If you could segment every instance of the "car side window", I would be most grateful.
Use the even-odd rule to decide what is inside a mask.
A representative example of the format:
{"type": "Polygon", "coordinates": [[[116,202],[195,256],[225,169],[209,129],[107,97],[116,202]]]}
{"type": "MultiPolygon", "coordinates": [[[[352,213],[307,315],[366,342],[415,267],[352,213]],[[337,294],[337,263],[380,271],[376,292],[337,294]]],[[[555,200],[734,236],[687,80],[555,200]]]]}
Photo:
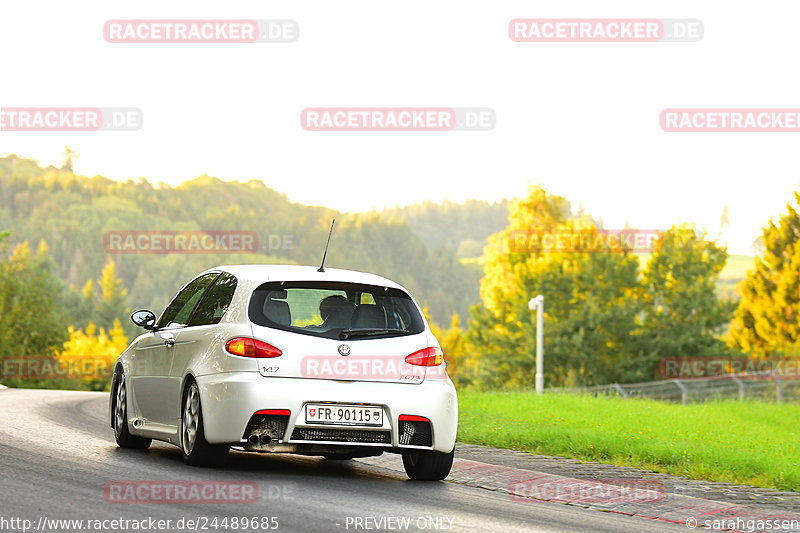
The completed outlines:
{"type": "Polygon", "coordinates": [[[158,324],[159,329],[174,323],[185,325],[190,317],[192,312],[205,291],[214,281],[219,276],[219,272],[202,275],[187,285],[173,300],[164,312],[158,324]]]}
{"type": "Polygon", "coordinates": [[[237,279],[232,275],[224,272],[217,280],[212,287],[207,290],[205,295],[189,320],[188,326],[209,325],[219,323],[230,304],[234,294],[237,284],[237,279]]]}

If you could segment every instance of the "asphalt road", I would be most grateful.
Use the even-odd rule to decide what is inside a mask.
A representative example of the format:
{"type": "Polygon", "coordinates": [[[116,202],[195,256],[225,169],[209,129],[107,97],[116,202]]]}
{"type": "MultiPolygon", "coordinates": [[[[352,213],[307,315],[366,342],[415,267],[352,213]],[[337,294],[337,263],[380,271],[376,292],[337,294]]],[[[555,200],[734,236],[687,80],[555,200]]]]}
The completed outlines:
{"type": "MultiPolygon", "coordinates": [[[[232,452],[227,467],[219,469],[196,468],[183,465],[179,448],[155,442],[148,451],[121,450],[115,444],[112,429],[106,425],[107,394],[100,393],[7,389],[0,391],[0,531],[21,531],[22,519],[31,520],[30,528],[38,527],[40,519],[113,520],[170,519],[173,523],[164,531],[181,531],[189,528],[176,526],[179,519],[198,520],[210,531],[222,531],[223,517],[275,517],[279,531],[316,532],[391,530],[480,531],[594,531],[601,532],[686,531],[684,526],[544,502],[519,503],[500,493],[446,482],[412,482],[401,474],[356,463],[300,457],[232,452]],[[258,484],[258,502],[247,504],[205,503],[124,504],[108,502],[104,490],[106,483],[131,480],[250,481],[258,484]],[[400,522],[379,522],[390,517],[408,518],[409,529],[400,522]]],[[[47,531],[76,531],[76,527],[56,527],[42,528],[47,531]]],[[[130,530],[107,523],[110,531],[130,530]]],[[[229,521],[227,531],[236,530],[229,521]]]]}

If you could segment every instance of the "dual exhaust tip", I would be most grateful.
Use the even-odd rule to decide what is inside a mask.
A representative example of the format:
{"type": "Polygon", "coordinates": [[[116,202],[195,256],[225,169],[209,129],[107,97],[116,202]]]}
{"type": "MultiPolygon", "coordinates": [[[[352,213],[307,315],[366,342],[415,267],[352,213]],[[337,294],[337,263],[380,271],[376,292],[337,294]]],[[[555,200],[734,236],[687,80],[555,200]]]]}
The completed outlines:
{"type": "Polygon", "coordinates": [[[248,441],[250,444],[255,445],[261,444],[264,445],[270,444],[272,440],[271,436],[267,434],[261,434],[260,436],[256,434],[249,435],[248,441]]]}

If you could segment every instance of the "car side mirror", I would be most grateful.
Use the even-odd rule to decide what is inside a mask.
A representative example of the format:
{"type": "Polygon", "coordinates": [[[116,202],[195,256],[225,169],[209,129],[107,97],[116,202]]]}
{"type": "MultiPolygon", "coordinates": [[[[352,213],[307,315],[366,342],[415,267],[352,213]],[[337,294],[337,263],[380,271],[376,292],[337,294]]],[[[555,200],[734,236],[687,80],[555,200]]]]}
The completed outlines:
{"type": "Polygon", "coordinates": [[[135,312],[131,314],[131,319],[134,324],[147,330],[152,331],[157,329],[155,326],[156,318],[155,314],[151,311],[147,310],[140,310],[135,312]]]}

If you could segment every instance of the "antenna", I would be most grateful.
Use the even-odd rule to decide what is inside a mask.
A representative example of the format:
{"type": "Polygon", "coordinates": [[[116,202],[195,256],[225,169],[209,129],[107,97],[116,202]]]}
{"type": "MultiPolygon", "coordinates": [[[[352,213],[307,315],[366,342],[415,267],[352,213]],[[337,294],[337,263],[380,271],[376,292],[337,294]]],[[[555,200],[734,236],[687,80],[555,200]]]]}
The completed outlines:
{"type": "Polygon", "coordinates": [[[332,221],[332,222],[324,253],[320,267],[317,272],[325,272],[324,269],[324,265],[327,254],[328,248],[330,241],[333,229],[335,222],[335,217],[332,221]]]}

